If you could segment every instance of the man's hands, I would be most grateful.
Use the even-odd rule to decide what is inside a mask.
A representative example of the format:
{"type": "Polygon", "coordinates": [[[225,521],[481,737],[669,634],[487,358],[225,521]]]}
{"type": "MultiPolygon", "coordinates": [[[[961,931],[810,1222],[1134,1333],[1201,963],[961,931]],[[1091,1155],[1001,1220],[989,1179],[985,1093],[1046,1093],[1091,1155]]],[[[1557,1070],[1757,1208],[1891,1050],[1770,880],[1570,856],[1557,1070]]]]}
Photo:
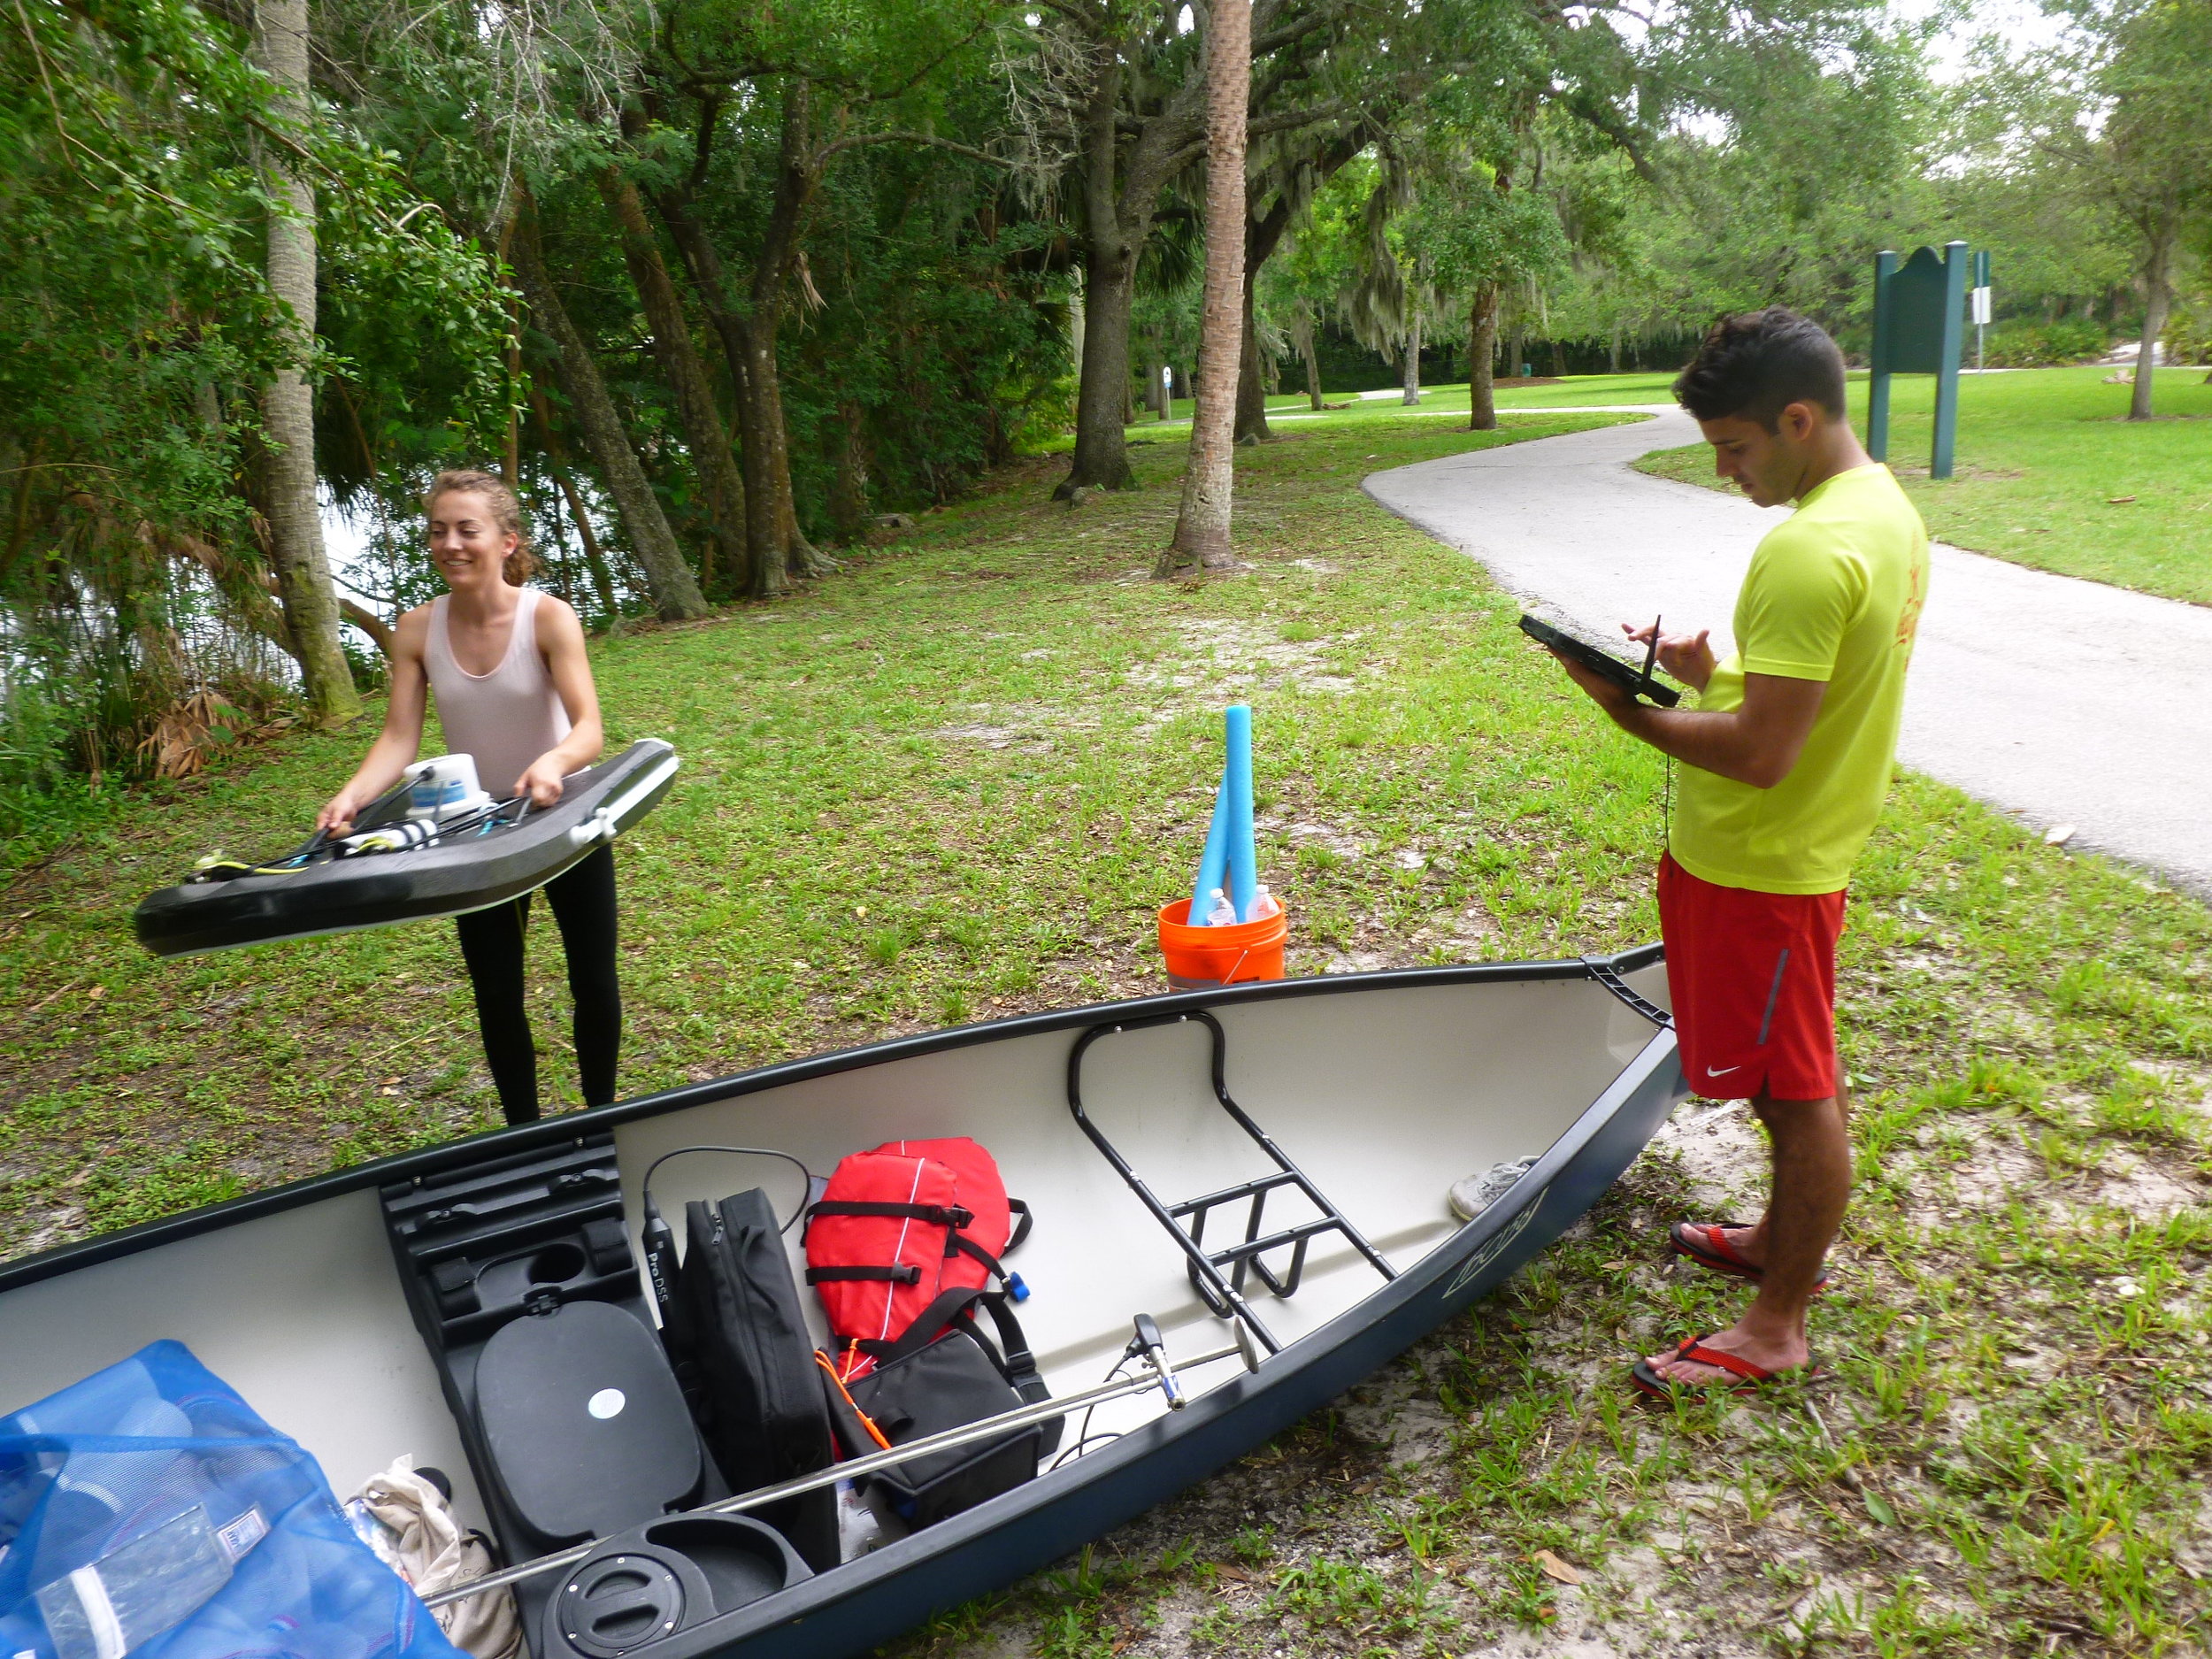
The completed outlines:
{"type": "Polygon", "coordinates": [[[541,810],[550,807],[559,801],[564,792],[564,780],[567,768],[564,766],[558,749],[540,757],[518,778],[513,792],[517,795],[527,796],[532,809],[541,810]]]}
{"type": "MultiPolygon", "coordinates": [[[[1709,630],[1701,629],[1695,634],[1660,633],[1657,664],[1671,677],[1701,693],[1709,682],[1717,664],[1709,642],[1709,630]]],[[[1623,631],[1632,643],[1648,648],[1655,630],[1652,625],[1637,626],[1622,623],[1623,631]]]]}
{"type": "MultiPolygon", "coordinates": [[[[1578,663],[1554,651],[1565,672],[1613,721],[1629,733],[1690,765],[1763,789],[1774,787],[1792,772],[1824,698],[1826,682],[1747,672],[1740,706],[1730,710],[1663,709],[1643,704],[1629,691],[1578,663]]],[[[1661,634],[1658,660],[1670,674],[1703,692],[1717,668],[1705,630],[1693,634],[1661,634]]],[[[1648,647],[1653,630],[1622,625],[1630,640],[1648,647]]]]}
{"type": "Polygon", "coordinates": [[[1633,695],[1615,682],[1555,649],[1551,653],[1573,681],[1609,714],[1617,716],[1619,711],[1633,705],[1635,701],[1633,695]]]}

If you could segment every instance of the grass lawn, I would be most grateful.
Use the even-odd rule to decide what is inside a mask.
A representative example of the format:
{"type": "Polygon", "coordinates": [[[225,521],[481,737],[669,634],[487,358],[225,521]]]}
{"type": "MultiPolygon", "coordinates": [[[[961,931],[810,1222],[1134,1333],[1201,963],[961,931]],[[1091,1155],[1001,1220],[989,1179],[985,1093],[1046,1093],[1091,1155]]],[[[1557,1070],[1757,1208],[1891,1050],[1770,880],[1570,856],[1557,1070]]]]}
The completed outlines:
{"type": "MultiPolygon", "coordinates": [[[[1944,787],[1904,780],[1863,864],[1840,970],[1861,1188],[1814,1331],[1830,1379],[1749,1402],[1640,1409],[1623,1379],[1629,1356],[1727,1321],[1737,1295],[1660,1257],[1665,1220],[1751,1202],[1763,1153],[1741,1109],[1693,1103],[1586,1223],[1510,1286],[1273,1443],[1048,1574],[941,1618],[906,1644],[913,1655],[1463,1655],[1523,1632],[1591,1655],[2177,1653],[2212,1634],[2212,1206],[2211,915],[2098,859],[2068,857],[1944,787]]],[[[1040,459],[788,602],[594,644],[618,741],[660,733],[687,758],[676,794],[621,847],[631,1092],[890,1033],[1160,987],[1150,917],[1187,882],[1206,826],[1222,703],[1255,705],[1263,871],[1293,914],[1293,972],[1569,953],[1649,939],[1662,770],[1601,720],[1517,634],[1509,596],[1359,493],[1365,472],[1601,419],[1553,414],[1479,436],[1417,417],[1310,426],[1239,457],[1241,576],[1187,588],[1145,579],[1175,513],[1180,444],[1137,448],[1142,490],[1051,505],[1059,462],[1040,459]]],[[[131,944],[128,906],[210,848],[280,848],[344,772],[366,735],[289,738],[203,786],[116,800],[57,845],[17,847],[0,907],[0,1212],[12,1253],[489,1124],[494,1110],[448,928],[414,926],[160,964],[131,944]]],[[[550,1073],[571,1091],[552,930],[534,937],[537,1024],[550,1073]]]]}
{"type": "MultiPolygon", "coordinates": [[[[2111,369],[2089,366],[1962,376],[1955,476],[1941,482],[1927,477],[1934,381],[1929,375],[1893,380],[1891,461],[1934,535],[1952,544],[2040,568],[2199,603],[2212,603],[2212,388],[2200,368],[2164,368],[2154,377],[2154,422],[2124,422],[2130,386],[2103,384],[2111,369]]],[[[1645,471],[1714,487],[1709,450],[1701,445],[1648,457],[1638,465],[1645,471]]],[[[1863,434],[1866,380],[1858,375],[1850,383],[1853,419],[1863,434]]]]}

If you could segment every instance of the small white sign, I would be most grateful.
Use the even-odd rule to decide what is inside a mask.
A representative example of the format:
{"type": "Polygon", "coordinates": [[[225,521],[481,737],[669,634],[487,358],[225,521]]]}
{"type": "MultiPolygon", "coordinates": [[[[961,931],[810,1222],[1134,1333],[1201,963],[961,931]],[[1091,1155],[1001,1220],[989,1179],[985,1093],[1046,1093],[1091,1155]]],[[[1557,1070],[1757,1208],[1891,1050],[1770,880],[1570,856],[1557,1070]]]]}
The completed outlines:
{"type": "Polygon", "coordinates": [[[609,1386],[595,1393],[587,1402],[588,1412],[596,1419],[606,1420],[615,1417],[626,1408],[626,1398],[621,1390],[609,1386]]]}
{"type": "Polygon", "coordinates": [[[1986,326],[1991,320],[1991,302],[1992,289],[1987,287],[1978,287],[1970,290],[1970,319],[1976,326],[1986,326]]]}

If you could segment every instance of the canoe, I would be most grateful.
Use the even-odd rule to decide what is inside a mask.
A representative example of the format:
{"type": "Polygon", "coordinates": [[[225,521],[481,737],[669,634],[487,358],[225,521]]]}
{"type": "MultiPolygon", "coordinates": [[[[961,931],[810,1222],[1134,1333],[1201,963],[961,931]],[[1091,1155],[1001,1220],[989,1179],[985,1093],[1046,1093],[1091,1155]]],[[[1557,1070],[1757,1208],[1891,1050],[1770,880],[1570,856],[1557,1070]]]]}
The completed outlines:
{"type": "MultiPolygon", "coordinates": [[[[649,738],[565,781],[562,800],[545,810],[501,814],[413,849],[340,858],[321,846],[296,856],[293,867],[218,879],[191,879],[149,895],[138,906],[133,919],[139,941],[157,956],[177,956],[464,913],[510,901],[544,885],[634,823],[666,793],[679,765],[670,745],[649,738]]],[[[356,830],[363,832],[403,820],[406,792],[403,787],[365,810],[356,830]]]]}
{"type": "MultiPolygon", "coordinates": [[[[1032,1289],[1019,1314],[1055,1400],[1079,1399],[1123,1362],[1135,1315],[1151,1316],[1182,1396],[1175,1409],[1156,1386],[1071,1413],[1061,1449],[1034,1479],[848,1562],[726,1603],[719,1591],[620,1651],[622,1659],[838,1659],[1062,1556],[1247,1451],[1340,1394],[1493,1288],[1586,1212],[1685,1095],[1656,945],[1612,957],[1440,967],[1243,985],[1009,1018],[790,1062],[365,1164],[0,1265],[0,1409],[24,1406],[159,1339],[174,1339],[315,1457],[342,1495],[404,1452],[449,1472],[465,1525],[495,1522],[393,1244],[424,1213],[488,1215],[515,1170],[564,1168],[539,1190],[584,1193],[618,1220],[577,1248],[505,1258],[510,1275],[621,1286],[641,1225],[639,1177],[663,1153],[701,1144],[776,1148],[825,1173],[844,1155],[894,1139],[969,1135],[988,1148],[1035,1225],[1010,1263],[1032,1289]],[[1450,1180],[1502,1170],[1498,1195],[1463,1225],[1447,1208],[1450,1180]]],[[[758,1186],[785,1216],[800,1202],[798,1174],[769,1160],[695,1154],[665,1163],[653,1182],[662,1210],[758,1186]]],[[[524,1597],[538,1659],[577,1659],[563,1652],[524,1597]]],[[[693,1518],[654,1536],[706,1540],[714,1524],[693,1518]]]]}

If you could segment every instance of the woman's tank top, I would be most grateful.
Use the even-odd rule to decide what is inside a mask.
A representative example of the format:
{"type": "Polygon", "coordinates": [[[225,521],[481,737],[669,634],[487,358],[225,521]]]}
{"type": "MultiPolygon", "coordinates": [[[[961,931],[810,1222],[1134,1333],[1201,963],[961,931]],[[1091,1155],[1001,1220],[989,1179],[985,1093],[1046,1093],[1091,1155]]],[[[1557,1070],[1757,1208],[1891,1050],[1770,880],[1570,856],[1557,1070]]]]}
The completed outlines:
{"type": "Polygon", "coordinates": [[[449,751],[472,757],[480,786],[496,800],[511,795],[517,780],[532,763],[566,737],[572,726],[535,640],[534,613],[540,595],[535,588],[521,588],[506,652],[489,674],[470,674],[452,656],[448,628],[448,595],[434,600],[425,653],[426,669],[449,751]]]}

